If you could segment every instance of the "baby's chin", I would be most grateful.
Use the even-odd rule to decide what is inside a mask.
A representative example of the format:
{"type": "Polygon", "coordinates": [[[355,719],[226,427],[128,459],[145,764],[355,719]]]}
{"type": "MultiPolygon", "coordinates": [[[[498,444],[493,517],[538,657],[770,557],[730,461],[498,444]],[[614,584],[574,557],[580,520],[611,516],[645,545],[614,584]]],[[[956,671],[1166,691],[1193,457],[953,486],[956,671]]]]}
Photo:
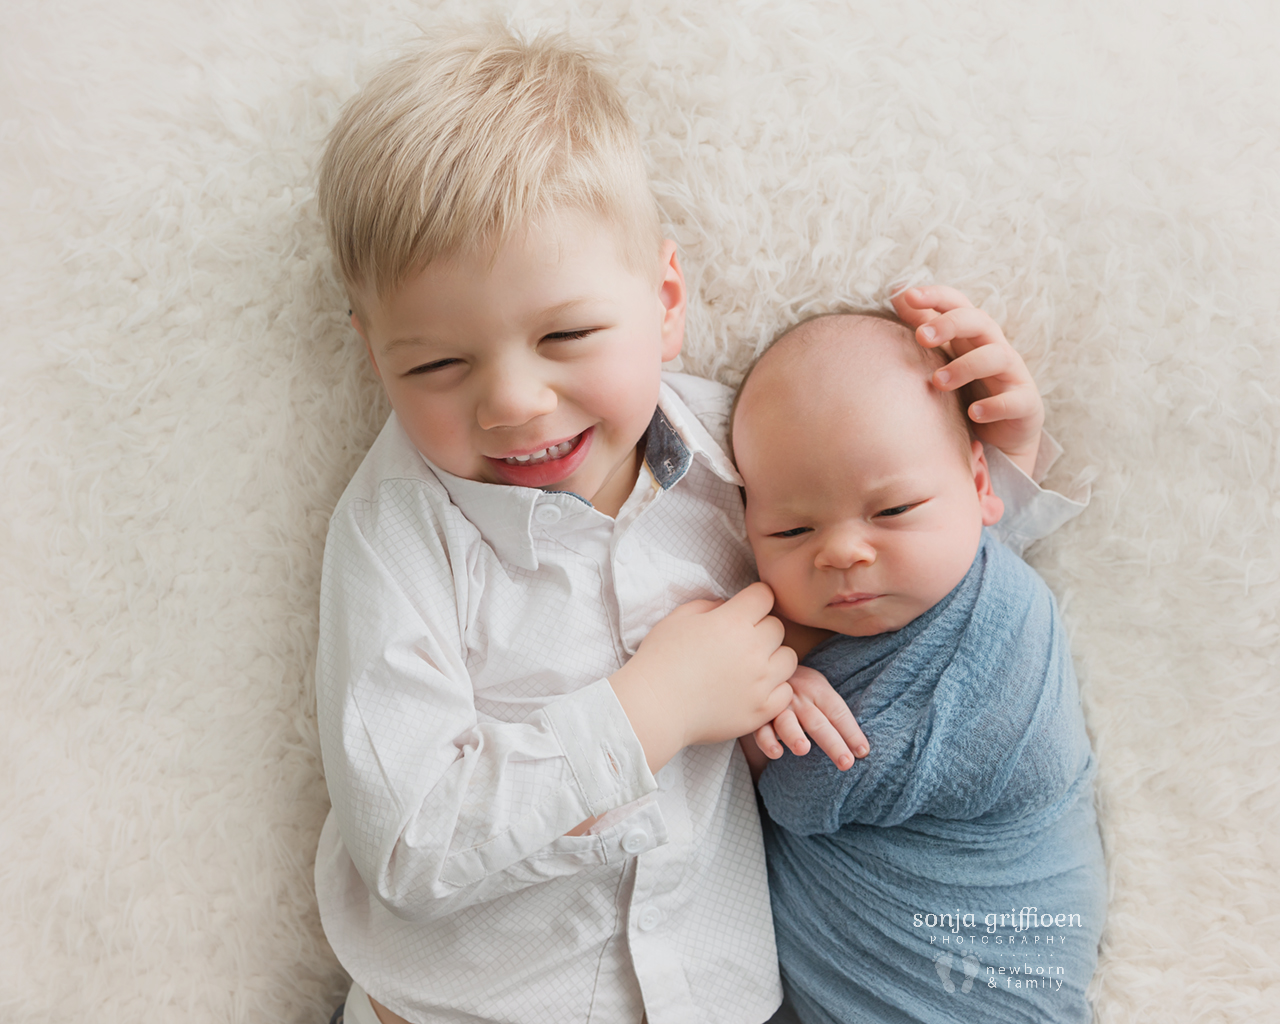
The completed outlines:
{"type": "Polygon", "coordinates": [[[903,621],[873,621],[856,624],[846,628],[834,629],[833,632],[846,636],[863,638],[893,633],[906,626],[918,616],[914,616],[903,621]]]}

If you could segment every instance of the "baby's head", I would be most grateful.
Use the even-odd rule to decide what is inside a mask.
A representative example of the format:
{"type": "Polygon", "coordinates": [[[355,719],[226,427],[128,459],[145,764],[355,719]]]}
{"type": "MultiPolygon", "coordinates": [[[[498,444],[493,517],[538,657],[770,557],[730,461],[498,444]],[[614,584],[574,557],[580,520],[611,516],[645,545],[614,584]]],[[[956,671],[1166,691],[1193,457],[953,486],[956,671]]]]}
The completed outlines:
{"type": "Polygon", "coordinates": [[[328,142],[321,169],[319,199],[330,242],[353,308],[353,325],[363,338],[402,427],[420,452],[441,470],[467,479],[574,491],[589,500],[631,487],[638,443],[656,407],[662,362],[676,357],[682,341],[685,291],[673,243],[663,241],[636,133],[617,92],[588,56],[559,40],[523,41],[497,29],[410,54],[387,65],[345,109],[328,142]]]}
{"type": "Polygon", "coordinates": [[[981,444],[971,439],[967,421],[956,395],[937,391],[928,380],[944,356],[919,347],[909,327],[878,316],[849,314],[822,317],[805,322],[783,336],[758,360],[741,389],[732,424],[733,449],[745,485],[747,529],[762,579],[774,589],[777,613],[798,624],[863,637],[898,630],[937,603],[963,578],[976,554],[982,527],[997,522],[1004,508],[993,492],[981,444]]]}

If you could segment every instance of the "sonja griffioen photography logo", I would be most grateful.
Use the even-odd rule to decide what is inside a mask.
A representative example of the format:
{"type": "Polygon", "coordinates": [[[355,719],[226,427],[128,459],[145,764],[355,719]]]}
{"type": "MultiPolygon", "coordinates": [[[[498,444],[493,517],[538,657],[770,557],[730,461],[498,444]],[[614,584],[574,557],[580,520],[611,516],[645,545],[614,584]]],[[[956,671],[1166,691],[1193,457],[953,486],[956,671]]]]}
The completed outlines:
{"type": "Polygon", "coordinates": [[[1026,906],[1002,912],[964,913],[957,909],[945,912],[918,912],[912,916],[912,927],[919,930],[921,940],[934,948],[933,965],[944,990],[949,993],[968,994],[979,980],[991,988],[1056,990],[1062,987],[1065,970],[1060,957],[1073,931],[1083,927],[1082,916],[1076,913],[1043,912],[1037,907],[1026,906]]]}

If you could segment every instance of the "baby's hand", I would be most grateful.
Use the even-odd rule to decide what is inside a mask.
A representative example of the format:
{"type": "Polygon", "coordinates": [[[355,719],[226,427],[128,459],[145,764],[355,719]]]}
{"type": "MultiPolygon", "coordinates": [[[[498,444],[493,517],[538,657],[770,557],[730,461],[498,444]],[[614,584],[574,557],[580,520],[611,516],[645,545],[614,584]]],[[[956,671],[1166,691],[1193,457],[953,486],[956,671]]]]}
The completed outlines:
{"type": "Polygon", "coordinates": [[[771,722],[759,728],[754,735],[756,745],[770,760],[781,757],[784,745],[799,757],[809,752],[810,736],[842,772],[854,764],[855,757],[865,757],[869,751],[868,742],[847,705],[822,674],[808,667],[799,666],[789,680],[793,693],[792,703],[771,722]]]}
{"type": "Polygon", "coordinates": [[[1044,418],[1043,403],[1028,368],[989,315],[977,309],[956,289],[940,286],[909,288],[892,299],[897,315],[916,329],[916,340],[929,349],[948,344],[954,360],[933,374],[933,386],[949,392],[975,381],[982,397],[967,407],[977,438],[998,448],[1030,476],[1034,469],[1044,418]]]}

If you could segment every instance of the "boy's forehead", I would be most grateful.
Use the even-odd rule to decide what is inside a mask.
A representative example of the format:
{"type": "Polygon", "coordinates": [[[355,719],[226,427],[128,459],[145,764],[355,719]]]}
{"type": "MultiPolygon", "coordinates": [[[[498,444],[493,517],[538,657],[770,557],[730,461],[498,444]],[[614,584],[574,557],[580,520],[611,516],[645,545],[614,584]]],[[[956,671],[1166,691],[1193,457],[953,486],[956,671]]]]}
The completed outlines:
{"type": "Polygon", "coordinates": [[[475,238],[462,247],[439,254],[427,263],[411,267],[396,278],[382,282],[377,288],[366,285],[353,286],[351,299],[370,313],[392,300],[423,275],[461,272],[469,277],[484,276],[505,270],[509,273],[534,267],[541,271],[560,262],[585,244],[601,241],[605,245],[593,245],[594,260],[611,262],[630,272],[647,278],[653,276],[660,264],[660,250],[649,251],[647,240],[637,239],[626,226],[603,214],[570,206],[551,209],[501,235],[490,232],[475,238]]]}
{"type": "Polygon", "coordinates": [[[351,297],[366,322],[386,322],[395,311],[414,312],[424,298],[462,300],[471,286],[487,281],[509,294],[512,288],[538,287],[539,312],[547,317],[600,299],[597,277],[610,270],[650,279],[660,263],[660,253],[652,253],[641,274],[637,250],[622,226],[601,215],[569,208],[547,213],[507,236],[478,240],[464,248],[441,255],[405,273],[402,278],[377,291],[370,287],[353,288],[351,297]],[[582,267],[581,253],[590,252],[589,266],[582,267]]]}

